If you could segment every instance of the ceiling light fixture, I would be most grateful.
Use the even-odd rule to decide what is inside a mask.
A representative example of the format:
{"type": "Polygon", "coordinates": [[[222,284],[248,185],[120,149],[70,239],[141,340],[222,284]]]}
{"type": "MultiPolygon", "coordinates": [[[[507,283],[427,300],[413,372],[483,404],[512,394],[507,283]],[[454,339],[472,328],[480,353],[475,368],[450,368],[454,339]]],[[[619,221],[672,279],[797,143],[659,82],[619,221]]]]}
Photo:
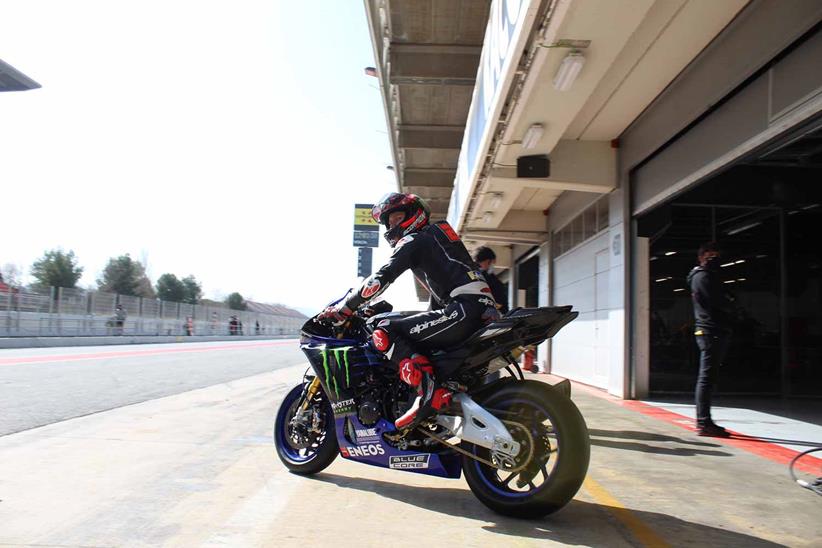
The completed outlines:
{"type": "Polygon", "coordinates": [[[727,235],[734,235],[750,229],[762,224],[761,220],[756,222],[751,223],[741,226],[737,227],[726,232],[727,235]]]}
{"type": "Polygon", "coordinates": [[[535,148],[542,137],[544,133],[544,125],[537,123],[530,126],[523,137],[521,145],[524,149],[531,149],[535,148]]]}
{"type": "Polygon", "coordinates": [[[562,61],[553,79],[553,87],[558,91],[563,92],[569,90],[578,76],[585,62],[585,56],[580,52],[575,50],[570,52],[562,61]]]}
{"type": "Polygon", "coordinates": [[[666,256],[671,256],[676,254],[678,252],[674,251],[670,251],[665,253],[666,256]]]}
{"type": "Polygon", "coordinates": [[[482,219],[485,224],[490,224],[493,218],[493,214],[491,211],[487,211],[482,215],[482,219]]]}

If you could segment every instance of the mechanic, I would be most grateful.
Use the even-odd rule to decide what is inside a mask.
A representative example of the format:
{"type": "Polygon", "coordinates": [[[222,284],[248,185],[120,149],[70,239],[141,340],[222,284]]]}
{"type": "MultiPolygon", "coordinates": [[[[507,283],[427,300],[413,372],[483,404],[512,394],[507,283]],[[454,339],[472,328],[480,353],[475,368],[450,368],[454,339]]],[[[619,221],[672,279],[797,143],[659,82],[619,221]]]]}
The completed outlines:
{"type": "Polygon", "coordinates": [[[725,358],[731,337],[734,308],[734,299],[726,290],[719,272],[721,260],[720,250],[715,242],[707,242],[699,248],[697,256],[699,264],[691,270],[686,279],[691,291],[695,321],[695,338],[700,351],[699,371],[695,389],[697,435],[715,437],[728,437],[729,433],[722,427],[713,422],[711,415],[711,396],[719,368],[725,358]]]}
{"type": "Polygon", "coordinates": [[[504,285],[499,279],[494,272],[494,265],[496,261],[496,254],[490,247],[482,246],[475,250],[474,259],[482,272],[492,292],[493,297],[497,303],[497,307],[503,315],[508,312],[508,308],[507,304],[508,298],[507,291],[504,285]]]}

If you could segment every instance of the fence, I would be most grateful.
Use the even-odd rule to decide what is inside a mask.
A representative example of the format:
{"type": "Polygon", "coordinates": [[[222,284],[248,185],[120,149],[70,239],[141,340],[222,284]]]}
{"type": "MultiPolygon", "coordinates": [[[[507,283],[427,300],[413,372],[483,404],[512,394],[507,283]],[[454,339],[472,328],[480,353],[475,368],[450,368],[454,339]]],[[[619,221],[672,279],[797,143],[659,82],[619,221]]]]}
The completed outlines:
{"type": "Polygon", "coordinates": [[[93,291],[64,288],[50,288],[43,290],[12,288],[0,290],[0,337],[53,336],[159,335],[296,335],[305,318],[297,315],[280,315],[233,310],[221,305],[195,305],[93,291]],[[125,321],[119,322],[115,314],[116,304],[121,304],[126,313],[125,321]]]}

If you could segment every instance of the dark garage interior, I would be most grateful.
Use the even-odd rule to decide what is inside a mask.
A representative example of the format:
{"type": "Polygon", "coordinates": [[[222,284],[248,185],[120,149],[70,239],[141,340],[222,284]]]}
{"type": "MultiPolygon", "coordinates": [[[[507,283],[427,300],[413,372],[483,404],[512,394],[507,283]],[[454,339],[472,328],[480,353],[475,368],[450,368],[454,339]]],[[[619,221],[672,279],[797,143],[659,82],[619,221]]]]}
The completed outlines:
{"type": "Polygon", "coordinates": [[[822,129],[818,120],[815,128],[800,131],[674,198],[638,219],[638,234],[650,239],[650,390],[652,395],[692,393],[698,365],[698,353],[693,334],[693,316],[686,276],[696,263],[696,252],[702,242],[715,240],[723,250],[721,274],[726,287],[736,299],[735,323],[731,346],[719,376],[717,394],[789,397],[822,397],[822,243],[822,129]]]}

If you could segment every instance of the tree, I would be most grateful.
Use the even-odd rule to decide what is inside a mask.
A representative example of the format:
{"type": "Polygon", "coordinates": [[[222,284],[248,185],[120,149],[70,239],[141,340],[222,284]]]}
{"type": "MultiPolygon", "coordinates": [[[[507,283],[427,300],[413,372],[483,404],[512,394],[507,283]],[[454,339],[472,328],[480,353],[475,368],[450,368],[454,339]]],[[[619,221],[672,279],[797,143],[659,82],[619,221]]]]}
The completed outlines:
{"type": "Polygon", "coordinates": [[[115,258],[111,258],[105,268],[102,275],[98,280],[98,285],[100,290],[126,295],[154,298],[154,291],[141,263],[132,259],[128,253],[115,258]]]}
{"type": "MultiPolygon", "coordinates": [[[[139,280],[137,291],[137,295],[144,298],[149,298],[153,299],[157,297],[156,293],[154,289],[148,276],[144,273],[139,280]]],[[[139,263],[142,267],[143,264],[139,263]]]]}
{"type": "Polygon", "coordinates": [[[179,302],[183,302],[186,294],[186,286],[173,274],[169,273],[165,273],[158,278],[156,285],[156,293],[159,298],[166,301],[179,302]]]}
{"type": "Polygon", "coordinates": [[[18,287],[22,285],[22,268],[12,263],[6,263],[0,270],[0,282],[13,287],[18,287]]]}
{"type": "Polygon", "coordinates": [[[84,269],[77,265],[77,260],[72,250],[67,253],[58,248],[54,250],[46,251],[42,257],[33,263],[31,269],[31,273],[36,281],[34,285],[39,288],[53,287],[74,288],[81,277],[84,269]]]}
{"type": "Polygon", "coordinates": [[[189,275],[181,280],[181,281],[185,288],[183,302],[191,304],[198,304],[203,295],[202,286],[193,275],[189,275]]]}
{"type": "Polygon", "coordinates": [[[231,310],[247,310],[247,305],[244,299],[240,293],[234,292],[227,297],[225,302],[231,310]]]}

